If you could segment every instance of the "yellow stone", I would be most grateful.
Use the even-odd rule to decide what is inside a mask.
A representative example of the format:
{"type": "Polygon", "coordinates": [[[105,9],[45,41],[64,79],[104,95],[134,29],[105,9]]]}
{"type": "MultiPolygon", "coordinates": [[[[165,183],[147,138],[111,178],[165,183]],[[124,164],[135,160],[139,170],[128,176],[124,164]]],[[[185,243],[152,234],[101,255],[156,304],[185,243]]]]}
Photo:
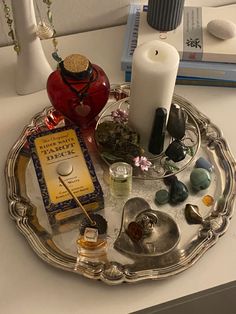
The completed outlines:
{"type": "Polygon", "coordinates": [[[208,207],[213,205],[214,201],[213,197],[209,195],[205,195],[202,199],[203,203],[207,206],[208,206],[208,207]]]}

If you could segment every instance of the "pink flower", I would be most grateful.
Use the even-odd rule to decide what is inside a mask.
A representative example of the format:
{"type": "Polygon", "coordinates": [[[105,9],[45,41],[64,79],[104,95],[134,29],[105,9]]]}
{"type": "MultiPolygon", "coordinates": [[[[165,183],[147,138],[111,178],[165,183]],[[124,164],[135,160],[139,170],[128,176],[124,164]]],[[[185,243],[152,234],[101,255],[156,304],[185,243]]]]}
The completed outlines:
{"type": "Polygon", "coordinates": [[[125,110],[119,109],[116,110],[111,112],[111,116],[115,122],[124,123],[128,121],[128,114],[125,110]]]}
{"type": "Polygon", "coordinates": [[[152,164],[146,157],[142,156],[138,156],[133,159],[133,160],[136,167],[140,167],[142,171],[148,171],[149,168],[152,164]]]}

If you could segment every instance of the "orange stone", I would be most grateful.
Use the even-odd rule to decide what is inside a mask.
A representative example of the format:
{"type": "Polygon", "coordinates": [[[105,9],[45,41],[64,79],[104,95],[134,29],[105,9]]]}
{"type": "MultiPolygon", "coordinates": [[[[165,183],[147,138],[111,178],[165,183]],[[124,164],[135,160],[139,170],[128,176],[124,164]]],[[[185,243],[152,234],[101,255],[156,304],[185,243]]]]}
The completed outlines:
{"type": "Polygon", "coordinates": [[[206,206],[210,206],[213,205],[214,201],[213,197],[209,195],[205,195],[202,200],[203,202],[206,206]]]}

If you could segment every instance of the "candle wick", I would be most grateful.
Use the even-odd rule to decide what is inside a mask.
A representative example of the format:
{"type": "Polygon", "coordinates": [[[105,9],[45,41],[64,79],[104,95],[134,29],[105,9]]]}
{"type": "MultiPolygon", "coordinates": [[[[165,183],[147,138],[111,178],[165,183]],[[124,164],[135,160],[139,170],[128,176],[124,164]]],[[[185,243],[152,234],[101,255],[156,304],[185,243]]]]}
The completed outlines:
{"type": "Polygon", "coordinates": [[[155,50],[155,55],[158,55],[158,50],[155,50]]]}

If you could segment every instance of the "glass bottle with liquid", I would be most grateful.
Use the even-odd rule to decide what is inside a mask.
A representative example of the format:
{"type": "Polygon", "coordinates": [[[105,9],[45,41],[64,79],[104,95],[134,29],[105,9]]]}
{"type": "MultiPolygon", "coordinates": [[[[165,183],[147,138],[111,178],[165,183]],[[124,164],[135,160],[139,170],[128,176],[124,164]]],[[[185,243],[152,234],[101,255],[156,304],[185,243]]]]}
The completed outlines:
{"type": "Polygon", "coordinates": [[[98,233],[97,229],[93,228],[86,228],[84,234],[79,236],[78,240],[77,241],[77,248],[78,254],[77,259],[77,263],[83,261],[87,261],[106,262],[107,260],[107,236],[106,234],[102,234],[102,235],[98,233]]]}
{"type": "Polygon", "coordinates": [[[132,188],[132,167],[130,164],[123,162],[117,162],[113,164],[112,164],[109,169],[110,182],[110,191],[112,196],[115,197],[121,198],[126,197],[128,197],[131,192],[132,188]]]}

